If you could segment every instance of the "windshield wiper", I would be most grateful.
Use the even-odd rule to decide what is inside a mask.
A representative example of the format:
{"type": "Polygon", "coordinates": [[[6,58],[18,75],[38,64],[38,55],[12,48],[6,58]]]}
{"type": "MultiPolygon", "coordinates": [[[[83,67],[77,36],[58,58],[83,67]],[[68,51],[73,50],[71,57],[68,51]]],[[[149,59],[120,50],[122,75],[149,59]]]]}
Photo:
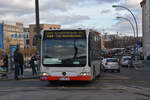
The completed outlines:
{"type": "Polygon", "coordinates": [[[78,51],[78,49],[76,45],[76,40],[74,40],[74,48],[75,52],[73,58],[76,58],[78,51]]]}

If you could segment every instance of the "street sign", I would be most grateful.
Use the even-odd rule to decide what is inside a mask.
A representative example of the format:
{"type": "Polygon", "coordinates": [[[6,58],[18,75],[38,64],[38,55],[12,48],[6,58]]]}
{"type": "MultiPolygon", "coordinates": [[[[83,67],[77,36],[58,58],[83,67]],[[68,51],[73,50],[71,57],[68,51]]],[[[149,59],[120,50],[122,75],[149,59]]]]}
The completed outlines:
{"type": "Polygon", "coordinates": [[[136,47],[141,48],[141,44],[137,44],[139,45],[136,47]]]}
{"type": "Polygon", "coordinates": [[[10,56],[13,57],[14,53],[15,49],[16,51],[17,46],[15,45],[11,45],[10,48],[10,56]]]}

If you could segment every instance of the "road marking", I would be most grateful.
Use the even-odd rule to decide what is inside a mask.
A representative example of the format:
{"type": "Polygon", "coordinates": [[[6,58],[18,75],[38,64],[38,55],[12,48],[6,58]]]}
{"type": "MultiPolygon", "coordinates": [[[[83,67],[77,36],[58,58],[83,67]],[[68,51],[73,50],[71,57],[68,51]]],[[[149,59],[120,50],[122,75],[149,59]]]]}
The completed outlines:
{"type": "Polygon", "coordinates": [[[117,79],[126,80],[130,78],[125,76],[115,75],[109,74],[109,76],[105,77],[105,76],[100,78],[100,81],[102,79],[103,80],[107,80],[108,78],[108,80],[112,79],[113,80],[114,79],[119,80],[117,79]]]}
{"type": "Polygon", "coordinates": [[[111,76],[121,79],[129,79],[129,77],[117,75],[111,75],[111,76]]]}
{"type": "Polygon", "coordinates": [[[60,89],[70,89],[68,90],[75,89],[84,89],[82,90],[86,89],[84,90],[91,89],[99,89],[96,87],[92,87],[94,86],[88,87],[67,87],[63,86],[55,87],[49,87],[47,86],[42,88],[53,89],[57,89],[55,90],[60,89]]]}
{"type": "Polygon", "coordinates": [[[141,89],[150,91],[150,88],[147,88],[138,86],[134,86],[131,88],[141,89]]]}

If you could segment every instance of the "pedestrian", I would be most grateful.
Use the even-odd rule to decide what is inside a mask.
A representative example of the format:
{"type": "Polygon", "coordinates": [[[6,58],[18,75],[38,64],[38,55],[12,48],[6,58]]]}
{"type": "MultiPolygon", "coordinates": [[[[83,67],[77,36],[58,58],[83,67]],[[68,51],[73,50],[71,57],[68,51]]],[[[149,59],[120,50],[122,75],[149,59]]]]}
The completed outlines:
{"type": "Polygon", "coordinates": [[[40,71],[40,56],[38,54],[37,59],[38,62],[37,71],[40,71]]]}
{"type": "Polygon", "coordinates": [[[21,74],[21,78],[23,78],[23,70],[24,60],[23,55],[19,50],[18,54],[19,62],[19,72],[18,70],[19,74],[17,75],[21,74]]]}
{"type": "Polygon", "coordinates": [[[39,61],[37,57],[34,58],[34,62],[36,70],[37,72],[38,70],[39,61]]]}
{"type": "Polygon", "coordinates": [[[14,58],[15,70],[15,74],[14,72],[15,75],[15,79],[18,80],[19,68],[19,48],[17,47],[14,53],[14,58]]]}
{"type": "Polygon", "coordinates": [[[8,57],[7,53],[5,53],[3,61],[4,61],[4,68],[7,73],[8,73],[8,57]]]}
{"type": "Polygon", "coordinates": [[[31,57],[30,64],[30,65],[32,69],[32,74],[33,76],[38,74],[37,73],[35,66],[36,68],[35,64],[36,58],[34,55],[31,57]]]}
{"type": "Polygon", "coordinates": [[[0,57],[0,73],[2,77],[7,76],[7,74],[4,70],[3,65],[4,67],[4,62],[2,61],[4,61],[2,57],[0,57]]]}

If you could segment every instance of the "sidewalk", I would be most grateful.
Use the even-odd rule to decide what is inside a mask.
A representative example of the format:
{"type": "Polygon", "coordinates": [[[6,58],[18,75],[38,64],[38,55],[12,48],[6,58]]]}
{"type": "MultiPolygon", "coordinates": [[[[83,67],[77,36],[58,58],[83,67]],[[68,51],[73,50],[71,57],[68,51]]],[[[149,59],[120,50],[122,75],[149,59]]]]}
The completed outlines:
{"type": "Polygon", "coordinates": [[[149,61],[147,60],[141,60],[136,64],[135,65],[135,69],[138,70],[150,71],[150,59],[149,61]]]}
{"type": "MultiPolygon", "coordinates": [[[[39,79],[39,75],[35,76],[32,76],[32,69],[30,68],[25,68],[24,71],[24,77],[21,79],[39,79]]],[[[14,77],[14,70],[10,72],[7,74],[7,77],[1,77],[0,75],[0,81],[6,81],[15,80],[14,77]]],[[[20,77],[19,80],[21,80],[20,77]]]]}

